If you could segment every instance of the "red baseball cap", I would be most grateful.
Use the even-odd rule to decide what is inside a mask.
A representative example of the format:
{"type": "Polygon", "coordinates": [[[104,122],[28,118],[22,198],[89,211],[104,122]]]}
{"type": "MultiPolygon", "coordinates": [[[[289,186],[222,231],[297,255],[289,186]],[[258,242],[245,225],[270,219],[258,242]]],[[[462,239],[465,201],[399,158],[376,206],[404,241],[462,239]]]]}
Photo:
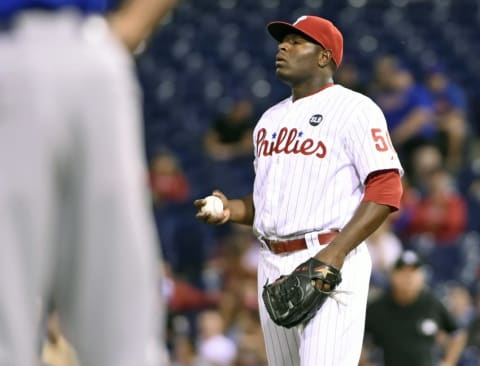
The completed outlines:
{"type": "Polygon", "coordinates": [[[332,51],[332,57],[337,67],[341,64],[343,56],[343,36],[336,26],[330,20],[315,16],[304,16],[299,17],[293,24],[281,21],[275,21],[268,24],[267,28],[269,32],[277,41],[281,42],[287,34],[298,33],[305,35],[319,44],[324,48],[332,51]]]}

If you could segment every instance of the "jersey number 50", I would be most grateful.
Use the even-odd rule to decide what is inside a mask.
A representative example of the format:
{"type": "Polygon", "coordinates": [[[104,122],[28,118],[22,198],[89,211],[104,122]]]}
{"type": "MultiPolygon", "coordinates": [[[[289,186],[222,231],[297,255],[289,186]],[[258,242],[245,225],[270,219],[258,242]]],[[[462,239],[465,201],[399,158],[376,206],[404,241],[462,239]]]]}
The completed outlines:
{"type": "Polygon", "coordinates": [[[388,151],[386,150],[392,149],[393,151],[393,147],[389,134],[385,131],[379,128],[372,128],[371,131],[372,137],[375,143],[375,146],[378,151],[383,152],[388,151]]]}

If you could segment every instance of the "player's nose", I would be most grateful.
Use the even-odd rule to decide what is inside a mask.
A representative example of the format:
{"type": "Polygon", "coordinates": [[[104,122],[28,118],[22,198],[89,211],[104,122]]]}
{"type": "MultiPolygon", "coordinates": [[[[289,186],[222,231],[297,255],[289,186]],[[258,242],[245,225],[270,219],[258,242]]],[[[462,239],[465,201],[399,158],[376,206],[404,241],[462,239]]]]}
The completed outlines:
{"type": "Polygon", "coordinates": [[[288,41],[287,43],[284,39],[284,41],[281,41],[278,45],[278,49],[279,53],[283,51],[284,52],[286,52],[288,48],[288,41]]]}

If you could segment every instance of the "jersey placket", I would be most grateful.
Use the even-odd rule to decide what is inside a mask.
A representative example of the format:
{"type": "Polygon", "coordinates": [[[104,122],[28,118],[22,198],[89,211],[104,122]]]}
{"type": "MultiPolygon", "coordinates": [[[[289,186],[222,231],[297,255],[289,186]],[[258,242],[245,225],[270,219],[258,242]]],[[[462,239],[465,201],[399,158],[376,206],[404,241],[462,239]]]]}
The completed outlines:
{"type": "MultiPolygon", "coordinates": [[[[287,198],[281,196],[282,192],[285,192],[285,185],[291,184],[290,180],[286,179],[285,172],[289,168],[285,163],[286,161],[285,156],[281,154],[272,154],[273,161],[272,168],[274,176],[272,184],[274,186],[269,188],[273,194],[269,196],[270,200],[267,204],[272,208],[271,212],[273,213],[273,209],[279,211],[287,198]]],[[[292,128],[292,121],[297,120],[291,115],[295,115],[299,103],[296,104],[291,102],[288,107],[287,113],[285,115],[277,125],[275,132],[277,136],[282,127],[292,128]]],[[[275,236],[279,235],[279,226],[282,223],[279,222],[281,215],[277,212],[271,216],[271,230],[273,230],[275,236]]]]}

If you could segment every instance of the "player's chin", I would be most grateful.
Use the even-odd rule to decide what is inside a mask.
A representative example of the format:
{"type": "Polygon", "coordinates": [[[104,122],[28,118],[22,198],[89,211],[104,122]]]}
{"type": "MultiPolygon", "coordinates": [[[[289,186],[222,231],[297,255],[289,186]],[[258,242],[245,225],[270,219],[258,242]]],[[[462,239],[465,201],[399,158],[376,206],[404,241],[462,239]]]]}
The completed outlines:
{"type": "Polygon", "coordinates": [[[278,67],[277,66],[275,73],[277,78],[282,81],[287,82],[290,80],[290,75],[287,70],[284,69],[286,68],[278,67]]]}

